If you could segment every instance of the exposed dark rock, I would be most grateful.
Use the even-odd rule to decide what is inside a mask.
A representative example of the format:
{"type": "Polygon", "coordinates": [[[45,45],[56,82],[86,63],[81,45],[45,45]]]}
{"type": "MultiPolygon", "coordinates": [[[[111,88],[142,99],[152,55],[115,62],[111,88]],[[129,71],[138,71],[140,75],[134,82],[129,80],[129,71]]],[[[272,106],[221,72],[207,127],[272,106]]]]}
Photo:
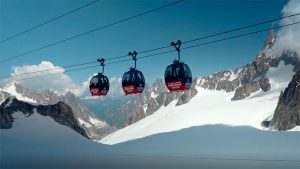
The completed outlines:
{"type": "Polygon", "coordinates": [[[159,106],[158,103],[155,98],[151,98],[148,104],[147,103],[147,108],[146,113],[151,113],[157,110],[159,106]]]}
{"type": "Polygon", "coordinates": [[[33,100],[37,100],[38,104],[39,103],[43,102],[43,98],[41,94],[33,90],[26,88],[24,88],[21,84],[17,83],[14,84],[17,94],[18,92],[21,95],[26,96],[26,97],[31,99],[33,100]]]}
{"type": "Polygon", "coordinates": [[[240,80],[239,79],[235,79],[232,81],[224,80],[220,80],[217,85],[216,90],[225,90],[226,92],[230,92],[235,90],[239,85],[240,84],[240,80]]]}
{"type": "Polygon", "coordinates": [[[256,69],[254,65],[252,64],[247,64],[245,68],[244,70],[243,68],[243,76],[241,80],[242,84],[250,83],[256,76],[256,69]]]}
{"type": "Polygon", "coordinates": [[[166,98],[166,95],[168,95],[164,92],[160,94],[155,98],[151,98],[149,104],[148,102],[147,107],[146,114],[149,115],[158,110],[163,104],[166,98]]]}
{"type": "Polygon", "coordinates": [[[139,110],[131,115],[128,120],[128,123],[124,125],[126,126],[130,125],[146,117],[146,116],[143,109],[141,107],[139,110]]]}
{"type": "Polygon", "coordinates": [[[0,104],[1,102],[6,100],[6,98],[10,97],[11,94],[3,91],[0,91],[0,104]]]}
{"type": "Polygon", "coordinates": [[[231,100],[240,100],[245,98],[249,96],[250,96],[250,94],[259,90],[260,88],[259,82],[257,81],[249,83],[248,83],[236,89],[234,96],[231,100]]]}
{"type": "Polygon", "coordinates": [[[83,104],[80,101],[73,93],[69,92],[64,95],[59,97],[59,102],[61,102],[65,103],[70,106],[74,115],[78,122],[78,124],[80,124],[78,119],[84,120],[84,121],[89,123],[90,126],[89,127],[82,124],[81,126],[85,131],[88,136],[93,140],[99,140],[105,136],[113,132],[114,131],[113,128],[106,123],[102,120],[97,117],[96,115],[89,111],[89,109],[83,104]],[[96,119],[103,122],[105,125],[97,126],[90,122],[90,118],[96,119]]]}
{"type": "Polygon", "coordinates": [[[270,121],[266,120],[262,122],[261,125],[262,126],[265,128],[268,128],[270,125],[270,121]]]}
{"type": "Polygon", "coordinates": [[[267,48],[271,48],[274,42],[275,38],[275,34],[273,29],[272,29],[270,30],[269,31],[267,37],[265,40],[264,45],[265,50],[267,48]]]}
{"type": "Polygon", "coordinates": [[[265,92],[270,90],[271,88],[271,86],[269,78],[262,78],[264,79],[260,79],[259,82],[260,88],[265,92]]]}
{"type": "Polygon", "coordinates": [[[283,93],[282,91],[277,105],[272,121],[271,119],[270,127],[279,130],[286,130],[291,129],[298,125],[300,125],[300,86],[297,85],[300,81],[300,71],[298,71],[294,75],[292,80],[287,87],[283,93]]]}
{"type": "Polygon", "coordinates": [[[47,105],[45,106],[41,105],[37,106],[37,112],[42,115],[44,116],[48,116],[52,118],[57,122],[64,125],[69,127],[76,131],[82,135],[88,138],[89,138],[86,134],[84,129],[77,124],[77,121],[72,111],[71,107],[62,102],[58,102],[57,104],[53,105],[47,105]]]}
{"type": "Polygon", "coordinates": [[[167,95],[165,100],[164,105],[165,106],[169,105],[172,101],[176,100],[181,96],[183,92],[179,91],[180,92],[167,92],[167,95]]]}
{"type": "Polygon", "coordinates": [[[180,96],[176,105],[177,106],[187,103],[199,92],[196,89],[196,79],[194,79],[191,87],[190,90],[188,90],[184,91],[182,95],[180,96]]]}
{"type": "Polygon", "coordinates": [[[286,51],[280,56],[273,56],[271,47],[272,47],[275,41],[274,31],[272,29],[266,37],[263,48],[256,56],[252,62],[244,66],[231,70],[227,70],[214,73],[206,77],[195,78],[193,81],[193,85],[190,91],[178,92],[174,92],[172,93],[168,92],[162,79],[158,79],[155,83],[147,87],[142,95],[137,96],[123,107],[119,111],[129,115],[128,116],[130,123],[134,123],[134,119],[140,119],[141,117],[145,117],[157,111],[160,107],[169,105],[172,101],[177,100],[176,106],[178,106],[189,102],[198,92],[196,86],[206,89],[213,90],[223,90],[227,92],[231,92],[235,91],[235,94],[232,100],[239,100],[248,97],[252,93],[257,91],[261,88],[265,92],[270,90],[271,88],[270,80],[265,75],[271,67],[277,67],[282,60],[287,64],[292,64],[295,70],[300,69],[300,62],[295,52],[290,51],[286,51]],[[147,112],[137,111],[142,108],[145,108],[147,112]],[[155,97],[150,96],[154,93],[155,97]]]}
{"type": "Polygon", "coordinates": [[[212,90],[216,89],[217,83],[220,81],[217,79],[217,75],[215,74],[214,74],[210,75],[211,76],[201,78],[201,86],[206,89],[212,90]]]}
{"type": "Polygon", "coordinates": [[[286,65],[289,64],[293,65],[294,67],[294,72],[299,71],[300,69],[300,65],[299,54],[293,51],[289,50],[285,50],[281,55],[271,59],[269,62],[270,67],[277,67],[282,60],[286,65]]]}
{"type": "Polygon", "coordinates": [[[191,90],[186,90],[188,91],[184,91],[182,95],[180,95],[180,96],[177,103],[176,102],[176,106],[178,106],[189,102],[192,97],[192,93],[191,90]]]}
{"type": "Polygon", "coordinates": [[[85,132],[85,130],[78,125],[76,120],[73,114],[72,110],[69,106],[62,102],[52,105],[46,105],[48,106],[41,105],[37,106],[21,101],[17,100],[16,98],[10,97],[5,100],[0,106],[0,128],[3,129],[8,129],[12,127],[13,125],[14,120],[13,115],[15,112],[21,112],[25,115],[29,116],[33,114],[34,113],[38,113],[44,116],[48,116],[50,117],[60,124],[67,126],[71,128],[80,134],[87,138],[89,138],[85,132]]]}
{"type": "Polygon", "coordinates": [[[33,106],[27,103],[23,103],[12,97],[11,98],[7,98],[0,106],[0,129],[8,129],[12,127],[14,120],[13,116],[11,115],[15,112],[21,111],[25,116],[26,115],[30,116],[34,112],[32,111],[33,107],[33,106]]]}
{"type": "MultiPolygon", "coordinates": [[[[91,112],[89,110],[85,105],[81,103],[79,99],[72,93],[68,92],[64,95],[59,95],[49,90],[42,91],[40,92],[26,88],[19,84],[19,83],[14,82],[10,84],[5,84],[11,87],[15,88],[16,92],[23,97],[32,99],[32,100],[37,103],[32,103],[30,104],[37,105],[53,105],[62,102],[70,106],[72,110],[74,116],[77,121],[78,124],[84,129],[86,134],[92,139],[94,140],[98,140],[114,131],[114,129],[104,122],[102,122],[106,125],[97,126],[93,124],[90,122],[90,118],[96,119],[100,121],[103,121],[100,119],[95,115],[91,112]],[[83,124],[80,124],[79,119],[80,119],[88,123],[89,123],[89,127],[83,124]]],[[[1,88],[5,88],[5,85],[2,85],[0,89],[0,103],[6,99],[10,96],[10,94],[6,92],[1,90],[1,88]]]]}
{"type": "Polygon", "coordinates": [[[268,63],[270,60],[270,58],[265,55],[268,55],[264,52],[260,53],[259,53],[256,58],[252,64],[254,66],[255,70],[255,77],[257,77],[263,75],[269,70],[270,66],[268,63]]]}

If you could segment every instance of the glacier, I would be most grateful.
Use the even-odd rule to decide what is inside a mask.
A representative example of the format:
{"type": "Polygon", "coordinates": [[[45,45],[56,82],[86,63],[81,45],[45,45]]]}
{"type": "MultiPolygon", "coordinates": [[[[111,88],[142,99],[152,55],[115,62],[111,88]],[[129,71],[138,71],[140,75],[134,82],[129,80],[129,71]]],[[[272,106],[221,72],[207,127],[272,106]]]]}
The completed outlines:
{"type": "Polygon", "coordinates": [[[286,65],[281,61],[277,68],[270,68],[266,75],[270,80],[271,86],[271,90],[266,92],[260,90],[252,94],[248,97],[246,99],[234,101],[231,100],[235,92],[230,92],[205,89],[199,86],[197,87],[198,93],[190,102],[180,106],[175,106],[177,101],[177,100],[172,101],[168,106],[163,106],[155,113],[129,126],[119,130],[105,137],[101,140],[99,142],[106,144],[115,144],[148,136],[154,134],[175,131],[195,126],[211,125],[218,124],[230,126],[249,126],[254,128],[267,130],[260,123],[274,114],[273,113],[276,107],[280,93],[280,91],[286,88],[294,73],[292,65],[286,65]]]}

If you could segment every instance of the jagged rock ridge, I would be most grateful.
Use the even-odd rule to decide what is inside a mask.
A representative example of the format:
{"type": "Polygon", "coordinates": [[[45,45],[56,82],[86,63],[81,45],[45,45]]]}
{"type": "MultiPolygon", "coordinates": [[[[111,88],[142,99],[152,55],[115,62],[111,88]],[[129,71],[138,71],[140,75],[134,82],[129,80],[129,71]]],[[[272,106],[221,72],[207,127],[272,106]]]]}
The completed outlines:
{"type": "Polygon", "coordinates": [[[132,100],[127,103],[120,108],[120,113],[128,114],[128,120],[125,124],[125,126],[132,124],[142,119],[158,110],[161,106],[166,106],[171,102],[176,100],[176,106],[178,106],[189,102],[197,93],[197,87],[212,90],[223,90],[227,92],[235,92],[235,94],[231,101],[243,99],[251,95],[251,93],[261,90],[265,92],[270,90],[271,88],[270,80],[266,76],[266,74],[271,67],[277,67],[282,60],[286,64],[292,64],[295,71],[300,69],[300,62],[297,56],[297,53],[290,51],[286,51],[280,56],[276,57],[272,55],[272,47],[275,42],[275,37],[274,32],[272,29],[268,34],[262,50],[260,51],[252,62],[242,67],[231,70],[227,70],[215,73],[205,77],[194,78],[191,90],[182,92],[168,92],[162,79],[158,79],[151,85],[147,85],[143,94],[135,96],[132,100]]]}
{"type": "Polygon", "coordinates": [[[78,124],[76,118],[75,118],[73,113],[71,107],[62,102],[59,102],[53,105],[37,105],[39,106],[34,105],[21,101],[20,101],[13,97],[8,97],[0,106],[0,129],[7,129],[12,128],[14,120],[13,115],[13,114],[17,112],[21,112],[22,113],[28,117],[32,115],[34,113],[38,113],[44,116],[48,116],[50,117],[60,124],[64,125],[69,127],[78,133],[87,138],[89,138],[84,129],[79,125],[78,124]]]}
{"type": "Polygon", "coordinates": [[[271,121],[270,122],[270,126],[268,127],[278,130],[288,130],[293,128],[298,125],[300,125],[300,85],[299,87],[300,79],[300,71],[297,71],[294,76],[292,80],[287,87],[283,93],[282,91],[278,101],[278,103],[274,115],[271,121]]]}
{"type": "Polygon", "coordinates": [[[97,117],[92,113],[89,110],[85,105],[81,103],[77,97],[72,93],[68,92],[64,95],[60,95],[56,93],[49,90],[39,92],[24,87],[17,82],[14,82],[4,85],[0,88],[0,103],[9,97],[16,95],[17,98],[20,97],[22,101],[23,99],[28,102],[34,105],[53,105],[62,102],[70,106],[77,122],[85,131],[89,138],[94,140],[98,140],[112,132],[113,130],[107,123],[97,117]]]}

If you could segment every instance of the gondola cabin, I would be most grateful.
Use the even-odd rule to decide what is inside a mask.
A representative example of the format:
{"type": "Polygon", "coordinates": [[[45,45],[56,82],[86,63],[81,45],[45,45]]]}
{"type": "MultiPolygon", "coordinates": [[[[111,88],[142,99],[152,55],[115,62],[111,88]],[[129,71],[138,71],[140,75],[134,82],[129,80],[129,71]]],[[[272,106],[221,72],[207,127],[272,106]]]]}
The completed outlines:
{"type": "Polygon", "coordinates": [[[101,73],[96,74],[98,75],[93,76],[91,80],[90,81],[90,86],[89,84],[90,90],[90,92],[92,96],[106,96],[109,90],[109,82],[108,78],[101,73]]]}
{"type": "Polygon", "coordinates": [[[181,91],[190,89],[192,82],[192,75],[190,70],[188,66],[182,62],[175,60],[174,63],[168,66],[165,71],[165,82],[167,87],[170,92],[177,91],[181,91]]]}
{"type": "Polygon", "coordinates": [[[144,89],[145,85],[145,80],[143,75],[142,72],[141,72],[134,68],[131,68],[129,72],[124,73],[122,80],[122,86],[124,91],[126,95],[133,94],[135,94],[142,93],[144,89]]]}

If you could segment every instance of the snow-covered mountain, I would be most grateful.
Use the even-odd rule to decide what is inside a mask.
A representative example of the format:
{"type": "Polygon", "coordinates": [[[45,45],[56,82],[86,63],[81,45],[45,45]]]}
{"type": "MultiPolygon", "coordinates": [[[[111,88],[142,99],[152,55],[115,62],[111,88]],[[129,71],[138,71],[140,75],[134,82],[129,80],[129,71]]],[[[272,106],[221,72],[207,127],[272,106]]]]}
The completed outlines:
{"type": "Polygon", "coordinates": [[[17,100],[17,99],[13,97],[10,97],[4,101],[0,106],[0,129],[11,129],[15,124],[14,125],[15,120],[21,117],[25,118],[26,117],[31,118],[30,116],[38,114],[45,116],[51,117],[53,120],[60,124],[67,126],[83,136],[87,138],[89,138],[86,133],[84,129],[78,124],[76,119],[72,110],[69,106],[62,102],[59,102],[54,105],[43,105],[35,106],[25,102],[17,100]]]}
{"type": "Polygon", "coordinates": [[[287,110],[298,110],[299,93],[293,93],[298,75],[291,81],[294,71],[299,71],[299,63],[294,52],[287,51],[281,57],[275,57],[261,53],[252,63],[240,68],[212,74],[211,76],[195,78],[192,90],[184,92],[168,93],[162,80],[157,80],[153,85],[149,85],[143,94],[137,96],[122,106],[127,112],[130,117],[132,124],[102,139],[101,143],[110,144],[120,143],[113,146],[109,146],[86,139],[80,135],[96,138],[102,134],[97,133],[91,134],[97,126],[105,131],[101,120],[94,118],[71,92],[63,96],[47,91],[41,93],[26,89],[16,83],[8,84],[1,87],[0,97],[2,104],[0,108],[0,124],[9,129],[0,129],[0,168],[132,168],[225,168],[257,168],[266,169],[273,168],[298,169],[300,152],[297,148],[299,144],[299,132],[294,128],[289,132],[271,132],[260,123],[263,121],[286,126],[286,120],[297,118],[293,113],[285,116],[287,110]],[[280,97],[278,109],[273,116],[281,90],[285,89],[290,81],[290,85],[280,97]],[[265,61],[259,62],[260,58],[265,61]],[[139,111],[135,111],[138,107],[139,111]]]}
{"type": "Polygon", "coordinates": [[[5,83],[0,85],[0,104],[4,102],[8,97],[13,96],[17,98],[18,100],[22,100],[26,102],[33,103],[37,103],[38,101],[38,97],[39,99],[41,95],[35,92],[30,90],[30,89],[23,88],[19,83],[15,82],[11,82],[9,83],[5,83]]]}
{"type": "Polygon", "coordinates": [[[120,109],[120,114],[125,114],[129,115],[128,119],[125,126],[132,124],[140,120],[153,113],[163,106],[167,106],[171,101],[177,100],[177,106],[187,103],[198,93],[195,86],[200,86],[205,89],[230,92],[235,91],[235,95],[231,98],[234,100],[238,100],[246,98],[252,93],[261,89],[267,92],[270,88],[269,79],[264,77],[270,67],[277,67],[280,61],[283,60],[287,64],[297,64],[296,54],[292,52],[287,52],[280,57],[276,58],[272,57],[272,47],[275,41],[274,31],[272,29],[268,34],[262,50],[257,55],[253,62],[239,68],[232,70],[226,70],[221,72],[217,72],[206,77],[198,77],[193,79],[193,83],[191,90],[182,92],[168,92],[165,86],[163,79],[159,79],[151,85],[146,85],[144,93],[136,96],[130,101],[123,105],[120,109]]]}
{"type": "MultiPolygon", "coordinates": [[[[60,107],[70,107],[62,102],[51,106],[36,106],[14,99],[9,99],[2,104],[2,108],[12,111],[19,107],[23,111],[16,111],[12,114],[13,120],[13,127],[9,129],[0,129],[0,168],[92,168],[128,168],[132,169],[155,168],[161,169],[170,168],[222,168],[226,169],[233,168],[242,168],[249,166],[258,169],[272,169],[276,168],[297,169],[299,165],[300,153],[297,148],[299,144],[299,132],[271,132],[257,129],[245,126],[234,127],[221,125],[209,125],[186,128],[179,131],[165,133],[161,133],[132,141],[110,146],[94,142],[83,137],[70,128],[57,122],[59,119],[51,117],[51,114],[41,114],[47,112],[44,110],[60,110],[60,107]],[[29,115],[23,113],[26,108],[33,108],[33,113],[29,115]]],[[[63,114],[57,113],[58,117],[62,117],[64,114],[71,111],[64,111],[63,114]]]]}
{"type": "MultiPolygon", "coordinates": [[[[205,89],[230,92],[235,92],[235,93],[231,100],[240,100],[250,96],[254,92],[261,90],[268,91],[271,89],[270,79],[266,77],[267,71],[272,67],[277,67],[282,60],[286,64],[290,64],[294,66],[295,70],[300,68],[296,52],[287,51],[277,58],[272,53],[273,49],[272,48],[275,42],[274,30],[270,30],[263,45],[263,49],[258,53],[253,62],[238,68],[214,73],[206,77],[198,77],[193,79],[193,84],[190,91],[172,93],[168,92],[165,86],[163,79],[157,79],[152,85],[146,84],[144,92],[131,98],[123,105],[119,103],[115,104],[112,102],[103,106],[105,110],[100,112],[104,112],[99,116],[113,123],[110,123],[118,128],[126,127],[152,114],[162,107],[167,105],[172,101],[177,100],[177,106],[187,103],[199,93],[196,89],[197,85],[205,89]]],[[[93,105],[91,101],[85,103],[94,110],[93,105]]],[[[102,105],[103,101],[101,103],[97,101],[97,105],[102,105]]]]}
{"type": "Polygon", "coordinates": [[[297,53],[289,50],[285,51],[281,56],[274,56],[272,52],[275,41],[274,31],[270,31],[264,43],[263,49],[258,53],[253,62],[236,69],[217,72],[206,77],[198,77],[194,78],[191,90],[180,92],[168,92],[162,79],[158,79],[151,85],[147,84],[143,93],[135,96],[117,109],[115,109],[110,118],[120,123],[118,127],[129,126],[109,135],[113,130],[105,121],[99,119],[83,104],[71,93],[69,92],[64,95],[59,95],[54,92],[50,91],[37,92],[23,87],[19,84],[15,82],[0,86],[0,103],[11,95],[15,96],[18,99],[36,105],[51,105],[61,102],[65,103],[71,107],[78,124],[84,129],[89,138],[93,140],[100,140],[103,136],[108,135],[100,141],[104,143],[112,144],[143,137],[158,133],[174,131],[194,126],[213,124],[219,124],[235,126],[251,126],[260,129],[264,129],[266,125],[261,123],[271,121],[281,90],[285,89],[292,78],[295,71],[300,70],[300,62],[297,53]]]}
{"type": "Polygon", "coordinates": [[[84,129],[86,133],[90,139],[95,140],[99,139],[108,134],[112,132],[113,130],[106,122],[100,119],[95,115],[83,104],[80,101],[75,95],[69,92],[64,95],[60,95],[54,92],[49,90],[38,92],[24,87],[16,82],[9,82],[11,83],[6,83],[0,86],[0,103],[2,103],[8,98],[12,96],[19,100],[38,106],[39,105],[53,105],[59,103],[57,102],[62,102],[71,107],[73,113],[79,126],[84,129]]]}
{"type": "Polygon", "coordinates": [[[281,91],[285,89],[292,78],[295,71],[300,70],[300,62],[297,53],[289,50],[285,51],[281,56],[274,56],[272,52],[274,43],[276,43],[275,39],[274,32],[270,31],[267,36],[262,50],[258,53],[253,62],[239,68],[215,73],[206,77],[199,77],[194,79],[191,90],[183,92],[171,93],[167,92],[164,85],[155,85],[164,83],[162,81],[154,83],[146,92],[141,95],[136,96],[133,100],[127,103],[132,112],[128,122],[129,126],[107,136],[101,140],[102,143],[113,144],[143,137],[159,133],[175,131],[194,126],[213,124],[220,124],[234,126],[250,126],[260,129],[264,129],[262,122],[272,118],[281,91]],[[155,86],[162,86],[160,88],[155,86]]]}
{"type": "Polygon", "coordinates": [[[108,124],[114,128],[123,128],[124,126],[125,121],[127,121],[128,117],[128,116],[123,113],[120,112],[120,107],[129,101],[133,97],[128,97],[124,95],[123,95],[116,98],[106,97],[95,98],[89,99],[81,99],[80,101],[92,111],[96,115],[100,118],[107,122],[108,124]]]}
{"type": "Polygon", "coordinates": [[[69,127],[61,125],[48,116],[44,116],[38,113],[34,113],[27,118],[22,112],[16,112],[12,115],[15,119],[12,129],[0,129],[0,168],[95,168],[107,168],[122,169],[126,168],[135,169],[154,168],[158,169],[173,168],[217,168],[221,169],[242,168],[248,167],[259,169],[272,169],[276,168],[295,169],[299,168],[300,153],[297,148],[299,145],[299,132],[271,132],[259,130],[249,127],[234,127],[219,125],[210,125],[197,127],[193,127],[172,132],[153,135],[145,138],[112,146],[103,145],[84,138],[69,127]]]}

